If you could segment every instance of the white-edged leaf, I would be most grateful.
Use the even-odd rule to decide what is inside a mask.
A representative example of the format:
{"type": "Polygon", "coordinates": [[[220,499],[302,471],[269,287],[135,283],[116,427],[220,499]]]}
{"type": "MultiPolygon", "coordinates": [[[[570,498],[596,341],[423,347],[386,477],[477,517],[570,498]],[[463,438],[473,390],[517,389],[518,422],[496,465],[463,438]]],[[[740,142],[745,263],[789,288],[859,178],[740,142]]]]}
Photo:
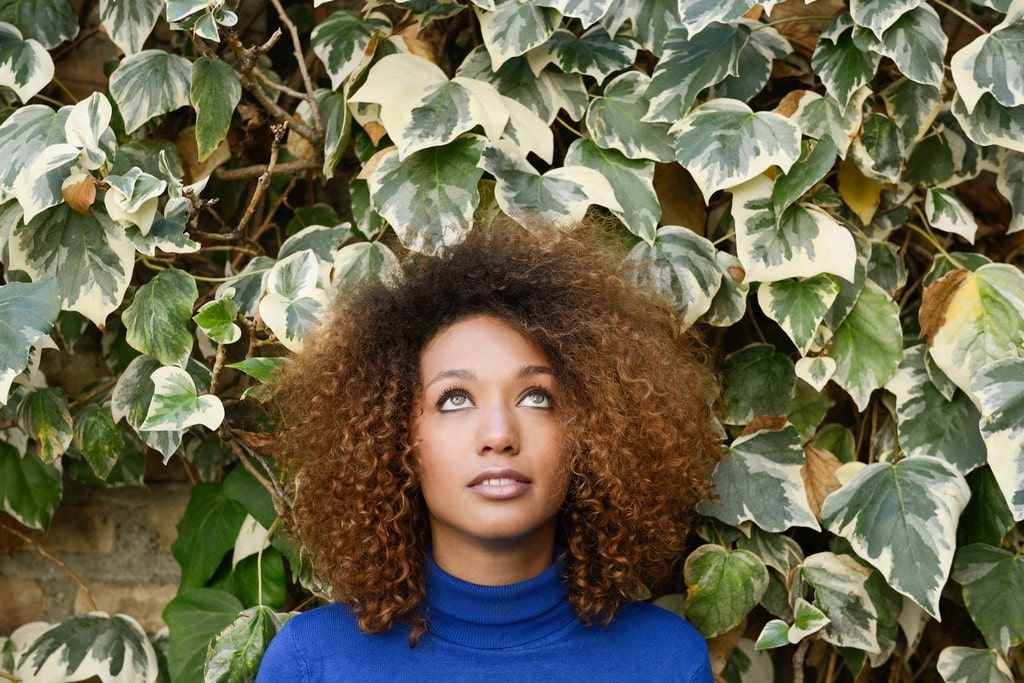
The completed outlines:
{"type": "Polygon", "coordinates": [[[247,514],[244,520],[236,538],[232,555],[232,569],[236,568],[239,562],[247,557],[260,553],[269,546],[270,539],[267,529],[260,524],[251,514],[247,514]]]}
{"type": "Polygon", "coordinates": [[[716,492],[715,500],[701,502],[697,509],[703,515],[714,517],[734,526],[750,520],[766,531],[780,532],[797,525],[819,531],[820,527],[809,506],[800,470],[804,461],[799,434],[791,424],[780,430],[774,431],[762,430],[736,439],[726,450],[726,455],[717,465],[712,476],[716,492]]]}
{"type": "Polygon", "coordinates": [[[949,190],[934,187],[928,189],[925,200],[925,215],[933,228],[956,234],[964,238],[973,245],[977,228],[977,223],[970,210],[949,190]]]}
{"type": "Polygon", "coordinates": [[[555,64],[563,73],[574,73],[589,76],[601,82],[611,73],[632,67],[636,56],[636,46],[629,41],[613,39],[604,28],[597,26],[577,37],[573,32],[565,29],[556,29],[544,44],[527,52],[529,63],[535,74],[539,74],[548,64],[555,64]]]}
{"type": "Polygon", "coordinates": [[[848,107],[853,94],[872,80],[880,62],[881,55],[868,51],[862,51],[853,41],[854,24],[849,14],[841,14],[828,25],[821,33],[812,58],[811,64],[815,74],[819,76],[829,95],[837,101],[842,109],[848,107]]]}
{"type": "Polygon", "coordinates": [[[138,289],[130,306],[124,311],[123,320],[126,330],[126,341],[135,349],[155,357],[164,365],[184,366],[192,350],[193,338],[187,326],[192,316],[193,305],[198,297],[198,292],[194,278],[186,272],[172,268],[160,272],[149,282],[138,289]]]}
{"type": "Polygon", "coordinates": [[[714,326],[725,327],[730,326],[742,319],[746,312],[747,296],[749,285],[743,281],[744,271],[738,259],[733,255],[723,251],[716,251],[715,257],[722,274],[721,284],[712,301],[711,306],[700,320],[714,326]]]}
{"type": "Polygon", "coordinates": [[[48,147],[66,142],[65,124],[72,108],[67,106],[56,112],[46,105],[27,105],[16,109],[0,126],[0,146],[4,151],[6,162],[0,166],[0,198],[6,199],[18,178],[27,171],[37,156],[48,147]]]}
{"type": "Polygon", "coordinates": [[[242,611],[234,621],[216,636],[210,646],[203,670],[204,680],[213,683],[251,679],[255,676],[263,655],[271,640],[291,615],[277,613],[267,606],[255,606],[242,611]]]}
{"type": "Polygon", "coordinates": [[[311,249],[318,259],[320,266],[318,283],[323,287],[329,283],[331,270],[335,253],[345,241],[352,237],[352,226],[348,221],[333,226],[315,225],[308,225],[285,240],[281,245],[276,256],[281,259],[306,249],[311,249]]]}
{"type": "Polygon", "coordinates": [[[582,91],[584,98],[582,104],[586,108],[587,100],[582,84],[581,76],[562,73],[550,68],[534,75],[526,57],[518,57],[508,60],[498,70],[493,70],[485,47],[481,45],[471,50],[456,72],[456,76],[487,82],[503,95],[520,103],[536,114],[548,125],[553,122],[558,111],[563,105],[570,113],[575,108],[566,100],[570,97],[563,88],[571,82],[577,84],[571,91],[582,91]]]}
{"type": "Polygon", "coordinates": [[[603,149],[589,139],[579,139],[570,144],[563,163],[592,169],[605,177],[610,182],[615,198],[623,208],[611,211],[633,233],[648,243],[654,242],[658,223],[661,217],[661,207],[653,186],[654,170],[654,161],[629,159],[616,149],[603,149]]]}
{"type": "Polygon", "coordinates": [[[953,55],[951,62],[951,74],[968,112],[972,113],[983,94],[990,93],[998,103],[1006,107],[1016,107],[1024,105],[1024,2],[1011,3],[1004,20],[989,32],[980,36],[953,55]]]}
{"type": "Polygon", "coordinates": [[[492,67],[496,71],[508,59],[524,54],[530,50],[543,44],[553,34],[561,19],[561,15],[557,10],[534,3],[515,0],[495,0],[495,7],[493,11],[482,10],[479,6],[474,6],[484,43],[491,57],[492,67]]]}
{"type": "Polygon", "coordinates": [[[676,160],[690,172],[707,201],[716,190],[734,187],[760,175],[764,171],[776,165],[785,173],[800,156],[800,129],[796,124],[781,115],[768,112],[754,112],[742,102],[722,98],[710,101],[694,109],[690,114],[673,126],[672,131],[677,135],[676,148],[676,160]]]}
{"type": "Polygon", "coordinates": [[[626,258],[624,265],[639,285],[660,292],[680,310],[686,323],[693,323],[710,308],[712,300],[720,285],[722,274],[715,257],[716,249],[708,240],[689,229],[677,226],[664,226],[657,231],[650,243],[643,241],[636,244],[626,258]]]}
{"type": "Polygon", "coordinates": [[[737,255],[744,267],[746,282],[767,282],[796,277],[810,277],[829,272],[848,281],[853,281],[856,262],[855,244],[850,231],[838,223],[827,213],[811,204],[794,204],[777,216],[774,211],[772,196],[773,182],[761,174],[733,189],[732,214],[735,223],[737,255]]]}
{"type": "Polygon", "coordinates": [[[30,348],[40,337],[49,333],[60,311],[60,302],[57,282],[50,277],[35,283],[12,282],[0,286],[0,406],[6,404],[11,384],[14,378],[28,367],[30,348]]]}
{"type": "Polygon", "coordinates": [[[795,368],[796,376],[818,391],[822,390],[835,373],[837,362],[832,358],[827,356],[803,357],[795,362],[795,368]]]}
{"type": "Polygon", "coordinates": [[[277,262],[267,275],[266,280],[267,293],[259,303],[259,314],[268,327],[285,347],[292,351],[300,351],[304,340],[318,323],[326,308],[327,298],[323,289],[317,287],[319,268],[317,257],[311,250],[303,250],[277,262]]]}
{"type": "Polygon", "coordinates": [[[996,651],[957,646],[950,646],[943,649],[938,658],[936,665],[937,670],[946,683],[1013,683],[1013,674],[1008,664],[996,651]]]}
{"type": "Polygon", "coordinates": [[[922,5],[925,0],[850,0],[850,11],[853,22],[870,30],[879,38],[883,37],[885,31],[895,24],[900,18],[910,11],[922,5]]]}
{"type": "Polygon", "coordinates": [[[72,107],[65,124],[65,132],[67,143],[82,150],[82,164],[86,169],[96,170],[108,162],[108,152],[113,146],[113,133],[108,126],[112,117],[112,108],[107,98],[101,93],[94,93],[72,107]]]}
{"type": "Polygon", "coordinates": [[[587,130],[596,144],[601,147],[616,149],[631,159],[649,159],[666,162],[674,159],[674,150],[667,123],[651,123],[642,119],[650,106],[646,94],[650,81],[648,75],[631,69],[609,81],[605,87],[602,95],[594,98],[588,107],[585,122],[587,130]]]}
{"type": "Polygon", "coordinates": [[[1013,212],[1007,233],[1012,233],[1024,230],[1024,152],[1005,150],[1002,155],[997,177],[996,186],[1001,194],[1010,202],[1013,212]]]}
{"type": "Polygon", "coordinates": [[[219,398],[212,395],[197,395],[196,385],[189,373],[177,366],[163,366],[154,371],[150,378],[154,386],[153,397],[140,431],[179,431],[191,426],[201,424],[211,430],[217,429],[224,420],[224,407],[219,398]]]}
{"type": "Polygon", "coordinates": [[[943,103],[940,89],[935,86],[918,83],[907,78],[903,78],[892,83],[880,93],[890,116],[900,129],[905,143],[911,145],[924,136],[940,111],[943,103]]]}
{"type": "Polygon", "coordinates": [[[723,97],[746,101],[753,99],[767,84],[771,75],[775,60],[785,58],[793,52],[791,45],[774,27],[749,19],[740,19],[738,24],[748,26],[751,30],[750,37],[743,46],[738,57],[736,73],[711,86],[708,91],[708,99],[723,97]]]}
{"type": "Polygon", "coordinates": [[[47,50],[37,41],[31,38],[23,40],[21,31],[11,24],[0,22],[0,86],[11,88],[23,103],[31,99],[50,83],[54,75],[54,64],[47,50]]]}
{"type": "MultiPolygon", "coordinates": [[[[588,28],[603,17],[615,5],[619,4],[612,0],[537,0],[536,4],[558,10],[563,16],[579,18],[584,28],[588,28]]],[[[486,9],[485,3],[489,2],[493,5],[493,0],[473,0],[473,4],[486,9]]],[[[609,31],[614,34],[617,31],[609,31]]]]}
{"type": "Polygon", "coordinates": [[[123,175],[108,175],[105,180],[110,186],[104,197],[104,205],[112,219],[123,225],[136,225],[141,235],[148,235],[155,219],[159,199],[167,187],[167,182],[142,171],[136,166],[123,175]]]}
{"type": "Polygon", "coordinates": [[[80,149],[69,144],[56,144],[48,147],[35,157],[31,165],[13,182],[12,195],[17,199],[24,213],[23,222],[30,222],[44,211],[63,202],[63,181],[71,175],[72,169],[80,154],[80,149]]]}
{"type": "Polygon", "coordinates": [[[972,383],[972,390],[980,405],[981,415],[980,429],[987,448],[988,462],[1015,520],[1024,520],[1024,409],[1024,359],[1014,358],[999,361],[983,366],[976,374],[972,383]]]}
{"type": "Polygon", "coordinates": [[[47,50],[53,49],[65,41],[76,37],[79,31],[78,18],[75,5],[67,0],[3,0],[0,4],[0,22],[5,22],[16,26],[25,38],[37,41],[47,50]]]}
{"type": "MultiPolygon", "coordinates": [[[[726,24],[735,22],[739,19],[756,4],[755,0],[692,0],[680,3],[680,21],[690,35],[698,34],[713,22],[726,24]]],[[[768,10],[779,0],[769,0],[761,4],[768,10]]]]}
{"type": "Polygon", "coordinates": [[[503,97],[504,104],[509,116],[502,138],[513,141],[525,154],[531,152],[547,163],[551,163],[553,159],[554,147],[554,137],[548,124],[534,112],[514,99],[503,97]]]}
{"type": "Polygon", "coordinates": [[[725,633],[737,625],[758,603],[768,586],[768,571],[758,557],[747,550],[730,550],[719,545],[707,544],[696,549],[687,557],[684,567],[684,577],[687,587],[685,610],[687,619],[706,637],[713,637],[725,633]]]}
{"type": "Polygon", "coordinates": [[[871,574],[871,570],[850,557],[829,552],[822,552],[808,556],[799,568],[800,578],[814,588],[814,604],[827,615],[829,622],[822,632],[822,639],[839,647],[851,647],[874,653],[881,651],[876,634],[878,623],[878,613],[868,594],[866,583],[871,574]]]}
{"type": "Polygon", "coordinates": [[[822,96],[812,91],[796,91],[786,96],[796,98],[796,108],[791,117],[800,128],[803,134],[816,139],[829,138],[836,145],[838,156],[845,158],[849,147],[859,131],[863,120],[863,104],[870,91],[866,86],[858,89],[851,95],[850,102],[845,108],[831,96],[822,96]]]}
{"type": "Polygon", "coordinates": [[[895,183],[899,181],[905,155],[905,146],[900,129],[889,117],[876,113],[869,113],[864,119],[860,133],[853,141],[850,150],[852,157],[861,173],[868,178],[879,183],[895,183]]]}
{"type": "Polygon", "coordinates": [[[758,303],[764,313],[779,325],[796,346],[801,355],[806,355],[821,323],[839,292],[839,284],[832,278],[825,275],[819,275],[801,280],[779,280],[764,284],[758,290],[758,303]]]}
{"type": "Polygon", "coordinates": [[[381,13],[371,13],[364,19],[357,16],[346,10],[338,10],[316,25],[311,35],[310,41],[313,51],[323,64],[331,80],[331,88],[336,90],[353,74],[361,70],[373,55],[367,53],[375,37],[391,33],[391,21],[381,13]]]}
{"type": "Polygon", "coordinates": [[[877,462],[865,466],[844,486],[827,497],[822,508],[822,522],[827,529],[849,541],[856,553],[880,571],[891,587],[911,599],[935,618],[940,619],[938,606],[940,594],[948,576],[956,546],[956,524],[970,494],[965,479],[947,462],[928,456],[904,458],[896,463],[877,462]]]}
{"type": "Polygon", "coordinates": [[[141,51],[146,40],[152,31],[166,3],[162,0],[100,0],[100,20],[111,41],[127,55],[133,55],[141,51]]]}
{"type": "Polygon", "coordinates": [[[1008,108],[998,103],[991,94],[983,93],[973,111],[967,111],[963,100],[957,91],[952,100],[952,112],[962,127],[965,134],[977,145],[999,145],[1015,151],[1024,153],[1024,106],[1008,108]]]}
{"type": "Polygon", "coordinates": [[[238,316],[238,311],[233,299],[227,297],[208,302],[202,306],[193,318],[198,326],[215,342],[225,344],[231,344],[237,341],[241,336],[241,329],[235,322],[238,316]]]}
{"type": "Polygon", "coordinates": [[[337,251],[334,255],[332,284],[335,289],[343,291],[374,281],[391,282],[397,274],[400,266],[397,256],[386,246],[378,242],[360,242],[348,245],[337,251]]]}
{"type": "Polygon", "coordinates": [[[110,92],[118,107],[124,121],[126,132],[131,133],[153,118],[190,104],[191,64],[187,59],[161,50],[149,49],[125,58],[110,76],[109,85],[110,92]]]}
{"type": "Polygon", "coordinates": [[[463,136],[445,145],[420,150],[400,160],[397,149],[384,153],[372,175],[368,179],[370,198],[374,208],[393,228],[404,246],[414,251],[435,254],[442,248],[462,241],[472,228],[474,212],[480,201],[477,185],[484,171],[478,166],[486,142],[478,136],[463,136]]]}
{"type": "MultiPolygon", "coordinates": [[[[943,63],[948,40],[936,11],[928,4],[919,2],[918,6],[902,14],[892,25],[885,29],[877,44],[877,53],[893,60],[900,72],[915,82],[937,87],[941,85],[944,71],[943,63]]],[[[894,0],[881,0],[888,4],[894,0]]]]}

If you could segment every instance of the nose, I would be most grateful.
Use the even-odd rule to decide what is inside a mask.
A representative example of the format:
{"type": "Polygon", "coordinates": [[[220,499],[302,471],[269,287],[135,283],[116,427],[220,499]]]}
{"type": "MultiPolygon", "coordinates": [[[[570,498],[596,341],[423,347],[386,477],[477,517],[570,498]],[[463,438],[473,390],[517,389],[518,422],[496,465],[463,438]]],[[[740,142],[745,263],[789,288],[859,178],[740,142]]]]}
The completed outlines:
{"type": "Polygon", "coordinates": [[[497,454],[516,455],[519,451],[520,445],[518,424],[513,411],[508,407],[502,404],[495,404],[484,408],[478,412],[480,422],[478,426],[477,443],[477,451],[479,455],[497,454]]]}

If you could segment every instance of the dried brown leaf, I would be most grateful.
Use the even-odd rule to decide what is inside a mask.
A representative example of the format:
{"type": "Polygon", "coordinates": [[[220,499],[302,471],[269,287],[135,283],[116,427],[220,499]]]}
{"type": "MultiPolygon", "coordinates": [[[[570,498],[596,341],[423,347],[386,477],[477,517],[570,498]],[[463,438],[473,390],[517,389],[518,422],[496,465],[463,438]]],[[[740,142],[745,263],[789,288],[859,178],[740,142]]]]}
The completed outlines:
{"type": "Polygon", "coordinates": [[[96,182],[92,176],[85,176],[82,180],[76,183],[61,188],[62,195],[66,203],[74,210],[83,215],[89,215],[90,209],[96,198],[96,182]]]}
{"type": "Polygon", "coordinates": [[[801,469],[801,473],[804,483],[809,505],[816,518],[820,521],[822,504],[827,496],[834,491],[840,488],[841,484],[834,473],[842,464],[834,454],[827,450],[819,448],[811,444],[804,445],[805,462],[801,469]]]}
{"type": "Polygon", "coordinates": [[[926,337],[930,347],[934,336],[945,322],[945,314],[952,299],[970,273],[962,268],[950,272],[927,287],[922,294],[922,300],[919,312],[919,320],[921,331],[921,337],[926,337]]]}
{"type": "Polygon", "coordinates": [[[397,148],[398,147],[392,145],[378,151],[372,156],[370,158],[363,167],[357,177],[359,179],[365,180],[372,176],[375,172],[377,167],[385,154],[397,148]]]}
{"type": "Polygon", "coordinates": [[[763,430],[770,430],[775,431],[783,428],[787,422],[787,416],[779,416],[762,415],[754,417],[742,430],[742,435],[748,435],[763,430]]]}

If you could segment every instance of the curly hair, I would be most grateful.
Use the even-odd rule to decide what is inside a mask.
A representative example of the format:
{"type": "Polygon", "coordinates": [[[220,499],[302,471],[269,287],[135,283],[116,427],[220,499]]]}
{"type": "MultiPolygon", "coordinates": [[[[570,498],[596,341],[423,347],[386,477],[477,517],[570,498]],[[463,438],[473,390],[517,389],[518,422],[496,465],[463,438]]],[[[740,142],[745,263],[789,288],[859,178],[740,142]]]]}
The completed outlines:
{"type": "Polygon", "coordinates": [[[647,583],[664,579],[679,556],[697,502],[710,494],[709,475],[720,451],[709,404],[716,390],[699,342],[685,327],[674,308],[658,296],[628,284],[619,268],[623,254],[610,246],[606,230],[585,224],[567,233],[503,226],[477,229],[463,242],[435,258],[412,257],[395,284],[375,283],[337,299],[318,334],[277,379],[275,396],[288,428],[282,433],[281,458],[297,486],[293,525],[320,575],[330,582],[335,599],[352,607],[364,632],[381,633],[398,621],[412,624],[411,644],[424,632],[425,569],[430,533],[412,443],[421,351],[438,332],[468,316],[486,314],[506,322],[532,339],[549,357],[559,393],[558,409],[567,434],[568,494],[560,512],[559,529],[569,599],[583,624],[609,623],[623,600],[639,597],[647,583]]]}

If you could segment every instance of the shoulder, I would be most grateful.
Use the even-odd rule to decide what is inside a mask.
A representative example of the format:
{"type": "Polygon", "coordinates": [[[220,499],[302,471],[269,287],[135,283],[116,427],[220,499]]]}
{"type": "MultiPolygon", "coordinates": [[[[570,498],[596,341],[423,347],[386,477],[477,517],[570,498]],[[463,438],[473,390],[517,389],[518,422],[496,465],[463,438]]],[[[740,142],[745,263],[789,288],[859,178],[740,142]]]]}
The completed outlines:
{"type": "Polygon", "coordinates": [[[344,650],[346,644],[355,644],[362,636],[356,618],[348,607],[338,604],[330,604],[296,615],[289,619],[272,640],[261,662],[257,682],[284,682],[315,681],[322,680],[321,673],[328,658],[340,651],[335,647],[326,647],[326,643],[336,644],[344,650]]]}
{"type": "Polygon", "coordinates": [[[703,636],[686,620],[670,611],[646,602],[634,602],[623,605],[610,626],[616,630],[616,639],[621,638],[623,643],[650,665],[652,676],[657,672],[672,672],[671,679],[697,683],[712,680],[707,644],[703,636]]]}

